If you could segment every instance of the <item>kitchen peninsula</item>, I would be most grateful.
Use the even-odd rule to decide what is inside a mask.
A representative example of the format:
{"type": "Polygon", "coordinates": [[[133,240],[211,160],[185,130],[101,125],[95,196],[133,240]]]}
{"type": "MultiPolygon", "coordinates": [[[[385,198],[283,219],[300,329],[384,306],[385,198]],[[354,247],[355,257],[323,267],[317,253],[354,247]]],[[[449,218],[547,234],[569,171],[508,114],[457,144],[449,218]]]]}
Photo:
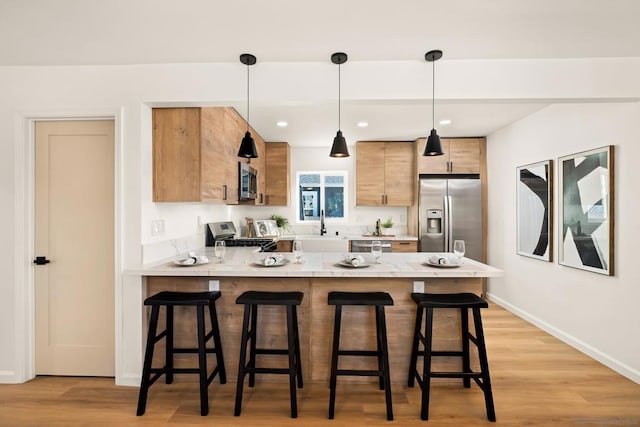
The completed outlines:
{"type": "MultiPolygon", "coordinates": [[[[265,267],[262,260],[271,254],[257,253],[252,248],[228,248],[223,263],[210,263],[194,266],[177,266],[172,261],[128,270],[127,274],[144,276],[145,296],[164,290],[193,291],[219,289],[222,295],[217,305],[228,378],[235,379],[239,349],[243,307],[235,304],[236,298],[246,290],[299,291],[305,294],[298,314],[301,344],[303,375],[307,381],[328,381],[334,308],[327,305],[327,293],[334,290],[355,291],[387,291],[394,298],[394,306],[387,308],[387,317],[392,383],[406,383],[416,307],[410,296],[413,291],[438,293],[471,292],[479,294],[482,288],[482,278],[501,276],[503,271],[466,258],[461,266],[452,268],[436,268],[426,263],[432,253],[384,253],[379,264],[369,264],[365,267],[354,268],[341,265],[343,253],[305,253],[301,264],[294,263],[291,254],[284,254],[285,259],[291,261],[279,266],[265,267]]],[[[372,312],[364,307],[350,307],[343,316],[343,323],[350,326],[343,332],[342,347],[366,347],[375,342],[372,312]]],[[[285,317],[282,307],[266,307],[260,309],[258,326],[260,330],[258,346],[286,348],[285,317]]],[[[444,349],[458,349],[460,344],[459,329],[459,314],[455,309],[436,312],[434,323],[434,346],[444,349]]],[[[194,314],[187,310],[176,310],[176,346],[191,346],[195,343],[194,314]]],[[[355,358],[347,365],[355,369],[367,369],[369,362],[355,358]]],[[[272,356],[263,356],[266,363],[281,365],[283,361],[272,356]]],[[[349,378],[344,381],[368,381],[361,378],[349,378]]],[[[363,254],[368,264],[372,261],[369,254],[363,254]]],[[[162,354],[159,350],[157,363],[162,364],[162,354]]],[[[205,252],[209,259],[215,260],[213,253],[205,252]]]]}

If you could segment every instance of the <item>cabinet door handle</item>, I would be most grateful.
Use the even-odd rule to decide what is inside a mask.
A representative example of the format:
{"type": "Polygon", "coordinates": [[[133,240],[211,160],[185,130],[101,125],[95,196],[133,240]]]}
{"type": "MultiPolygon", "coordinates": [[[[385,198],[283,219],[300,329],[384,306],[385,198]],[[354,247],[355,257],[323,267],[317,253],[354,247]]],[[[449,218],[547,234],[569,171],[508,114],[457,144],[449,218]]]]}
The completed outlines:
{"type": "Polygon", "coordinates": [[[385,193],[385,204],[388,204],[388,197],[385,193]]]}
{"type": "Polygon", "coordinates": [[[453,163],[451,160],[450,165],[450,172],[453,172],[453,163]]]}
{"type": "Polygon", "coordinates": [[[265,204],[268,205],[269,205],[270,196],[269,195],[265,195],[265,204]]]}
{"type": "Polygon", "coordinates": [[[225,185],[227,184],[223,185],[223,200],[227,200],[227,185],[225,185]]]}
{"type": "Polygon", "coordinates": [[[384,205],[385,203],[385,195],[383,195],[385,194],[381,195],[381,204],[384,205]]]}

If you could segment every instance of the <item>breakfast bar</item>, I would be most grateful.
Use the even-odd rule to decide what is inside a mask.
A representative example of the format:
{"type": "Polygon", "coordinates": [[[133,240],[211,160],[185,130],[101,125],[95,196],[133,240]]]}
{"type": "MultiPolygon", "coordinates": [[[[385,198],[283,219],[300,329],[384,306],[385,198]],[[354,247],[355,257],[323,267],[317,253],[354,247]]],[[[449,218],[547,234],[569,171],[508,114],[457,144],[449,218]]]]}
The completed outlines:
{"type": "MultiPolygon", "coordinates": [[[[502,276],[502,270],[465,258],[459,266],[432,266],[428,262],[433,253],[385,253],[376,264],[369,254],[363,254],[364,263],[356,267],[349,266],[341,253],[305,253],[301,263],[295,263],[291,253],[279,254],[279,262],[266,266],[264,259],[274,254],[258,253],[253,248],[228,248],[222,263],[216,263],[213,251],[203,250],[197,253],[212,261],[199,265],[182,266],[173,261],[131,269],[127,273],[144,277],[145,294],[149,296],[161,291],[193,291],[220,290],[222,296],[217,302],[219,320],[228,378],[233,382],[236,377],[244,307],[236,304],[236,298],[247,290],[270,291],[296,291],[305,294],[298,312],[302,368],[304,381],[329,381],[333,319],[333,308],[326,303],[330,291],[385,291],[393,297],[394,305],[387,308],[387,324],[391,379],[391,383],[406,383],[409,367],[414,319],[416,309],[411,297],[411,292],[446,293],[469,292],[481,295],[483,278],[502,276]]],[[[350,326],[342,338],[345,348],[360,348],[370,346],[375,342],[374,314],[365,308],[356,307],[344,315],[342,323],[350,326]]],[[[259,312],[258,323],[261,331],[258,346],[286,348],[285,314],[276,307],[266,307],[259,312]]],[[[451,309],[435,314],[433,337],[434,346],[444,350],[460,349],[459,313],[451,309]]],[[[177,307],[175,315],[175,346],[194,347],[196,339],[192,329],[196,323],[192,312],[177,307]]],[[[344,369],[371,369],[375,367],[375,361],[352,358],[344,363],[344,369]]],[[[282,360],[264,354],[262,365],[280,366],[282,360]]],[[[162,364],[163,354],[156,352],[157,363],[162,364]]],[[[344,381],[369,381],[359,376],[344,381]]],[[[444,358],[442,365],[460,362],[444,358]]],[[[176,357],[176,366],[180,366],[182,361],[176,357]]],[[[273,381],[282,380],[273,375],[273,381]]]]}

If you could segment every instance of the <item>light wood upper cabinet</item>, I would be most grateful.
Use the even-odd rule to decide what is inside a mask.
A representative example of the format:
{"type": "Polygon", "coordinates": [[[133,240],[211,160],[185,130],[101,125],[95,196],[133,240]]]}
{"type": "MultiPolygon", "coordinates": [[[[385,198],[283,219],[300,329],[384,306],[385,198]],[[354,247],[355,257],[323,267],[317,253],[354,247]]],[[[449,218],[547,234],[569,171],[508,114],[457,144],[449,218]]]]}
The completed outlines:
{"type": "MultiPolygon", "coordinates": [[[[237,150],[246,129],[246,123],[234,109],[229,107],[199,108],[184,108],[154,108],[152,112],[153,116],[153,202],[222,202],[228,204],[238,204],[238,163],[237,150]]],[[[262,155],[255,164],[262,166],[264,176],[264,141],[258,137],[262,144],[262,155]]],[[[258,135],[253,131],[254,138],[258,135]]]]}
{"type": "Polygon", "coordinates": [[[153,202],[197,201],[201,201],[201,165],[200,148],[201,132],[200,109],[194,108],[185,108],[175,109],[153,109],[153,202]]]}
{"type": "Polygon", "coordinates": [[[441,143],[444,154],[441,156],[422,156],[426,142],[426,138],[421,138],[417,140],[418,174],[479,174],[481,169],[481,152],[484,148],[484,138],[442,138],[441,143]]]}
{"type": "Polygon", "coordinates": [[[410,142],[356,142],[356,205],[363,206],[409,206],[413,205],[414,177],[414,145],[410,142]]]}
{"type": "Polygon", "coordinates": [[[266,204],[272,206],[288,206],[290,197],[290,145],[286,142],[268,142],[265,144],[266,150],[265,160],[266,178],[266,204]]]}
{"type": "Polygon", "coordinates": [[[250,165],[256,170],[257,178],[257,192],[255,201],[255,205],[265,205],[266,197],[266,183],[267,179],[266,174],[266,164],[265,159],[266,155],[265,142],[252,128],[251,132],[255,142],[258,158],[251,160],[250,165]]]}

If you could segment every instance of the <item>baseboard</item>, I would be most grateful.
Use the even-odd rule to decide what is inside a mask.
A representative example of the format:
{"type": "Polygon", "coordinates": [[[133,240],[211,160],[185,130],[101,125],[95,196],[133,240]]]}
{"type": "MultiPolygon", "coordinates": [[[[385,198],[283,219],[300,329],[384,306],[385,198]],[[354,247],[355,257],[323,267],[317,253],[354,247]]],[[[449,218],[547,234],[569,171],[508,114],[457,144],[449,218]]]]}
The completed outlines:
{"type": "Polygon", "coordinates": [[[633,368],[615,359],[580,340],[521,309],[490,293],[487,293],[487,298],[491,301],[538,327],[546,332],[578,350],[633,381],[640,384],[640,371],[633,368]]]}
{"type": "Polygon", "coordinates": [[[125,375],[117,376],[115,381],[116,385],[120,386],[124,386],[139,387],[141,382],[141,375],[137,374],[127,374],[125,375]]]}
{"type": "Polygon", "coordinates": [[[17,377],[16,373],[13,371],[0,371],[0,383],[3,384],[14,384],[21,383],[24,381],[19,380],[17,377]]]}

